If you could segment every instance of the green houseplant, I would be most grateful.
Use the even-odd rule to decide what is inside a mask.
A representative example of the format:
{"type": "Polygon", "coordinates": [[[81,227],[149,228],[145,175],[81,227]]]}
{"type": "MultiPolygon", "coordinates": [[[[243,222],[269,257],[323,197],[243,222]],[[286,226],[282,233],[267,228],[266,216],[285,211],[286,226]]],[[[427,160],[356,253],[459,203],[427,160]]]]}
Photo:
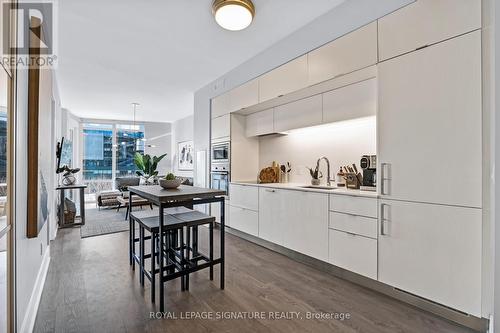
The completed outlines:
{"type": "Polygon", "coordinates": [[[317,165],[315,169],[310,168],[308,167],[311,177],[311,184],[314,185],[319,185],[320,183],[320,178],[324,177],[321,171],[319,171],[319,166],[317,165]]]}
{"type": "Polygon", "coordinates": [[[138,176],[143,177],[146,181],[146,183],[154,183],[158,174],[157,168],[159,162],[168,154],[164,154],[159,156],[154,156],[152,157],[148,154],[144,154],[136,153],[134,156],[134,163],[139,170],[135,172],[138,176]]]}

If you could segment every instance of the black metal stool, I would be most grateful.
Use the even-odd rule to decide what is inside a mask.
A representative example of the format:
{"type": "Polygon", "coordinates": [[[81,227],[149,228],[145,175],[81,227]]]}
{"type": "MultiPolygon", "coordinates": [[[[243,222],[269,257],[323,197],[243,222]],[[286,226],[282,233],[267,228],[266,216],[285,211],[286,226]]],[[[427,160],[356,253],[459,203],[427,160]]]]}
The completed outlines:
{"type": "MultiPolygon", "coordinates": [[[[167,281],[181,276],[181,290],[189,290],[189,274],[182,274],[187,267],[195,267],[200,260],[213,261],[213,225],[215,218],[199,212],[183,207],[165,208],[164,223],[164,258],[167,264],[164,269],[169,277],[167,281]],[[197,233],[194,232],[197,227],[205,224],[209,224],[209,257],[200,254],[197,247],[198,241],[197,233]],[[184,237],[184,229],[186,229],[186,237],[184,237]],[[191,236],[191,229],[193,229],[193,238],[191,236]]],[[[144,211],[131,213],[131,230],[130,235],[131,264],[134,270],[136,261],[140,268],[140,284],[144,286],[144,277],[148,278],[151,283],[151,297],[153,304],[155,301],[155,275],[160,272],[155,266],[155,261],[159,256],[157,247],[157,243],[159,235],[159,217],[154,213],[144,211]],[[149,254],[145,253],[145,240],[151,240],[151,249],[149,254]],[[137,222],[139,227],[139,237],[135,239],[135,222],[137,222]],[[150,258],[151,269],[148,271],[145,267],[145,260],[150,258]],[[139,241],[139,257],[135,253],[135,243],[139,241]],[[151,236],[145,236],[145,231],[149,232],[151,236]]],[[[213,280],[213,265],[210,265],[210,279],[213,280]]]]}

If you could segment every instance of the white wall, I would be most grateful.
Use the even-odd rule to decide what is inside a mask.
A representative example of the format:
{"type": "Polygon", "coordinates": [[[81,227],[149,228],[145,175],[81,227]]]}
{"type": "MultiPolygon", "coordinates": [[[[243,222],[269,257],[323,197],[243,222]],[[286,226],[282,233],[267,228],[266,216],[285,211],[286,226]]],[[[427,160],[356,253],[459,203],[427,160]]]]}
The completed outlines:
{"type": "Polygon", "coordinates": [[[173,137],[172,144],[172,164],[175,175],[180,176],[189,177],[193,177],[193,171],[188,171],[178,170],[178,143],[186,141],[193,141],[194,137],[193,130],[194,118],[193,116],[189,116],[174,122],[172,128],[173,137]]]}
{"type": "Polygon", "coordinates": [[[145,149],[145,153],[154,156],[159,156],[166,153],[168,155],[159,163],[158,167],[159,175],[165,175],[172,171],[172,123],[152,123],[148,122],[144,123],[145,129],[145,135],[147,139],[145,149]]]}
{"type": "MultiPolygon", "coordinates": [[[[259,169],[270,166],[274,160],[281,164],[290,162],[292,166],[290,182],[309,183],[311,178],[306,167],[315,167],[318,158],[325,156],[329,159],[331,167],[331,174],[333,181],[341,165],[351,165],[355,163],[360,171],[359,162],[363,154],[376,154],[376,118],[374,117],[361,118],[301,129],[293,131],[289,135],[263,137],[259,139],[259,169]]],[[[326,165],[321,160],[320,169],[324,175],[322,182],[326,182],[326,165]]]]}
{"type": "MultiPolygon", "coordinates": [[[[27,162],[28,106],[28,70],[17,70],[17,77],[16,97],[17,103],[15,125],[16,129],[15,144],[15,208],[16,270],[16,324],[18,331],[25,332],[33,324],[36,315],[37,305],[41,292],[49,259],[49,225],[54,218],[55,210],[51,209],[48,222],[44,226],[39,233],[38,237],[29,239],[26,237],[27,229],[27,174],[28,166],[27,162]]],[[[52,91],[52,81],[45,76],[46,80],[41,78],[40,93],[40,107],[51,107],[52,91]]],[[[46,183],[48,189],[54,189],[54,177],[46,183]]],[[[50,156],[51,163],[55,166],[55,156],[50,156]]],[[[51,123],[53,130],[56,124],[51,123]]]]}
{"type": "Polygon", "coordinates": [[[493,196],[492,229],[494,237],[493,246],[494,268],[494,324],[491,326],[494,327],[494,332],[500,332],[500,214],[496,213],[500,211],[500,182],[496,181],[500,179],[500,163],[497,158],[500,157],[500,145],[499,141],[500,133],[500,105],[499,101],[500,91],[500,57],[500,6],[497,1],[492,0],[487,2],[491,4],[492,22],[492,28],[493,32],[491,37],[492,43],[492,62],[491,71],[493,76],[491,89],[492,95],[492,102],[493,118],[491,122],[493,125],[492,141],[493,161],[492,182],[494,190],[493,196]]]}
{"type": "MultiPolygon", "coordinates": [[[[262,74],[335,39],[410,3],[415,0],[349,0],[295,32],[261,53],[197,91],[194,100],[194,141],[195,151],[209,150],[210,134],[210,99],[234,88],[262,74]]],[[[204,171],[197,170],[196,174],[205,171],[208,180],[208,168],[204,171]]]]}

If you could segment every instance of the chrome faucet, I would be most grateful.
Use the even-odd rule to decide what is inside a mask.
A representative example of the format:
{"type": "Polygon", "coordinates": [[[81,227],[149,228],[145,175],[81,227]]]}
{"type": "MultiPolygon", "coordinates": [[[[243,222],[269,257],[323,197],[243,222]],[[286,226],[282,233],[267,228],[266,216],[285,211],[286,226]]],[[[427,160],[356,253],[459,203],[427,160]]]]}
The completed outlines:
{"type": "Polygon", "coordinates": [[[330,163],[327,157],[322,157],[318,159],[317,162],[316,168],[319,170],[319,165],[321,160],[324,159],[326,161],[327,167],[327,186],[331,186],[330,166],[330,163]]]}

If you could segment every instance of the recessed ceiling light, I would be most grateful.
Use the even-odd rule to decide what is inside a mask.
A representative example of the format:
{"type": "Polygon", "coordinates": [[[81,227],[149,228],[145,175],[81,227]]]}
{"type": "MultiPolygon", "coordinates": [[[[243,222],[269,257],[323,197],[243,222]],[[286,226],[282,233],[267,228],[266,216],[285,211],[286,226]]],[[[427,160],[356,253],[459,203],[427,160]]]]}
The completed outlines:
{"type": "Polygon", "coordinates": [[[243,30],[250,25],[255,14],[255,8],[251,0],[215,0],[212,5],[213,14],[217,23],[225,29],[233,31],[243,30]]]}

